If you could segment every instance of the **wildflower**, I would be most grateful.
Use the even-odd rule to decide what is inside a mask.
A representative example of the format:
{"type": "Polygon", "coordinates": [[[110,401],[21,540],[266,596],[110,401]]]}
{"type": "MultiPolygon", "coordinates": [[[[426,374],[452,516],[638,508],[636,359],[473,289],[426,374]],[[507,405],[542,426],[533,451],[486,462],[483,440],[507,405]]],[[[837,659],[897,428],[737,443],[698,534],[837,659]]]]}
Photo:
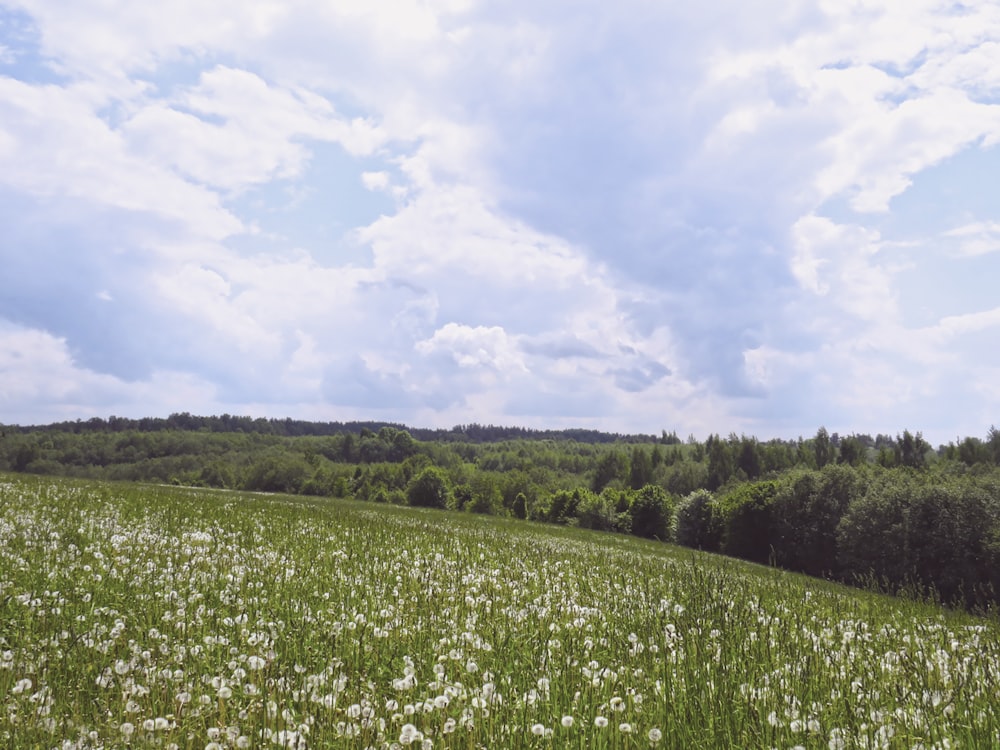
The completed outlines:
{"type": "Polygon", "coordinates": [[[597,716],[594,721],[594,726],[598,728],[604,728],[608,726],[608,719],[602,716],[597,716]]]}
{"type": "Polygon", "coordinates": [[[120,727],[120,731],[123,736],[127,738],[133,734],[135,730],[135,726],[130,722],[124,722],[120,727]]]}
{"type": "Polygon", "coordinates": [[[627,722],[624,722],[619,725],[619,731],[623,733],[628,734],[632,732],[632,728],[631,724],[627,722]]]}
{"type": "Polygon", "coordinates": [[[413,724],[404,724],[400,731],[399,743],[403,745],[410,745],[415,741],[419,741],[423,739],[423,735],[413,724]]]}
{"type": "Polygon", "coordinates": [[[661,730],[657,728],[651,728],[648,733],[648,738],[651,743],[657,743],[661,741],[663,736],[661,730]]]}
{"type": "Polygon", "coordinates": [[[531,728],[531,731],[533,735],[539,736],[543,735],[545,731],[545,726],[539,723],[535,723],[531,728]]]}
{"type": "Polygon", "coordinates": [[[574,720],[573,716],[569,715],[564,715],[561,720],[561,725],[566,728],[570,728],[574,725],[574,720]]]}

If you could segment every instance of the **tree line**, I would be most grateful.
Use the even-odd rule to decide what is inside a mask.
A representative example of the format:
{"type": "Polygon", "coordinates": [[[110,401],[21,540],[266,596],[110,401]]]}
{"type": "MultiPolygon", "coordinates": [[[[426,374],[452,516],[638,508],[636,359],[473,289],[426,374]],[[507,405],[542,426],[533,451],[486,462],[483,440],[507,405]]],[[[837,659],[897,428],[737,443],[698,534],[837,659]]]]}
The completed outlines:
{"type": "Polygon", "coordinates": [[[672,432],[654,436],[618,436],[586,431],[536,431],[473,425],[426,433],[386,423],[310,423],[230,417],[194,417],[180,413],[165,420],[94,420],[37,427],[0,426],[0,470],[336,497],[492,514],[634,535],[666,541],[842,581],[917,592],[973,608],[997,605],[1000,579],[1000,431],[992,428],[984,439],[969,438],[933,449],[919,433],[841,436],[821,428],[809,439],[760,441],[745,434],[681,440],[672,432]]]}

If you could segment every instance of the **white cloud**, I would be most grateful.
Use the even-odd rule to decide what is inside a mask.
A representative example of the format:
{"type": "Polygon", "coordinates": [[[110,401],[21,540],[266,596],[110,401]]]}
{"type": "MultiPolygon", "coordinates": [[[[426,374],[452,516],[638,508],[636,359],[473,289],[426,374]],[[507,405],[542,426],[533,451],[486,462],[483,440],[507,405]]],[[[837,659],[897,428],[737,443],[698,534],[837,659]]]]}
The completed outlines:
{"type": "Polygon", "coordinates": [[[958,251],[960,255],[969,257],[980,256],[1000,251],[1000,222],[994,221],[977,221],[944,232],[943,237],[948,239],[955,238],[958,244],[958,251]]]}
{"type": "Polygon", "coordinates": [[[376,172],[363,172],[361,176],[362,182],[366,189],[373,191],[379,191],[386,190],[390,184],[389,174],[385,171],[378,171],[376,172]]]}
{"type": "Polygon", "coordinates": [[[481,326],[472,327],[454,323],[448,323],[436,331],[429,339],[417,342],[415,347],[418,352],[425,355],[441,354],[451,358],[461,367],[467,368],[489,367],[502,374],[513,372],[527,372],[526,367],[516,344],[500,326],[485,327],[481,326]]]}
{"type": "Polygon", "coordinates": [[[75,362],[65,341],[44,331],[18,326],[0,319],[0,407],[6,420],[28,424],[93,416],[95,407],[109,414],[145,414],[215,407],[214,386],[189,373],[159,372],[146,381],[129,382],[81,367],[75,362]]]}
{"type": "Polygon", "coordinates": [[[98,116],[97,109],[112,103],[89,86],[30,85],[8,78],[0,78],[0,119],[5,147],[0,150],[0,183],[39,196],[68,196],[100,205],[157,215],[188,227],[197,235],[219,240],[242,230],[242,223],[223,207],[217,195],[130,154],[121,135],[98,116]]]}
{"type": "MultiPolygon", "coordinates": [[[[961,194],[948,216],[907,214],[906,203],[939,164],[998,141],[1000,10],[985,2],[959,10],[938,2],[660,4],[583,2],[570,16],[545,3],[490,7],[464,0],[316,3],[171,1],[170,7],[118,2],[17,2],[38,26],[44,85],[0,77],[0,176],[12,238],[0,257],[23,293],[0,309],[40,337],[23,359],[68,374],[59,409],[143,398],[149,384],[173,378],[194,403],[335,416],[381,413],[425,423],[500,419],[585,422],[613,429],[774,430],[875,414],[889,420],[945,393],[943,384],[994,318],[940,292],[913,325],[913,298],[929,283],[925,265],[950,253],[985,274],[1000,242],[996,211],[961,194]],[[78,264],[46,285],[37,271],[43,261],[56,268],[61,249],[78,264]]],[[[978,384],[991,365],[976,354],[978,384]]]]}
{"type": "Polygon", "coordinates": [[[897,319],[897,310],[890,269],[875,260],[882,243],[879,233],[856,225],[840,225],[825,217],[811,215],[799,219],[793,226],[791,232],[794,250],[790,268],[804,288],[816,294],[828,297],[831,303],[848,314],[870,322],[888,322],[897,319]]]}

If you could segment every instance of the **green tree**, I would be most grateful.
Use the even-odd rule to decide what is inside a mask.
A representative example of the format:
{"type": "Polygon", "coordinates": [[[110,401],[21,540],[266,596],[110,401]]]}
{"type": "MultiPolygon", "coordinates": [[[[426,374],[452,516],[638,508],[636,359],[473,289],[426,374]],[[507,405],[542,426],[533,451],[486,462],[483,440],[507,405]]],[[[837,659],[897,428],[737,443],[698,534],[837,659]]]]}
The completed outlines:
{"type": "Polygon", "coordinates": [[[701,550],[718,551],[719,541],[714,514],[714,499],[712,493],[703,488],[690,493],[679,501],[675,511],[675,536],[677,544],[701,550]]]}
{"type": "Polygon", "coordinates": [[[849,436],[842,439],[840,444],[839,451],[838,463],[853,466],[859,466],[866,463],[867,449],[863,443],[857,438],[853,436],[849,436]]]}
{"type": "Polygon", "coordinates": [[[813,442],[813,447],[815,458],[815,464],[818,470],[833,462],[836,454],[836,450],[825,427],[820,427],[817,432],[813,442]]]}
{"type": "Polygon", "coordinates": [[[737,463],[737,468],[743,471],[748,479],[753,480],[759,477],[762,471],[762,465],[760,447],[756,438],[751,437],[741,436],[740,440],[739,455],[737,463]]]}
{"type": "Polygon", "coordinates": [[[915,436],[905,429],[902,437],[897,437],[895,452],[896,465],[919,469],[925,468],[927,453],[932,447],[922,438],[922,434],[918,431],[915,436]]]}
{"type": "Polygon", "coordinates": [[[664,489],[656,485],[646,485],[634,494],[630,510],[631,520],[631,530],[634,535],[666,541],[671,539],[670,530],[672,516],[673,504],[664,489]]]}
{"type": "Polygon", "coordinates": [[[772,505],[779,486],[774,480],[742,484],[718,500],[718,507],[722,537],[721,551],[728,555],[762,563],[770,562],[773,548],[772,505]]]}
{"type": "Polygon", "coordinates": [[[407,488],[407,498],[409,505],[418,507],[447,508],[450,492],[450,483],[443,470],[435,466],[427,466],[411,480],[407,488]]]}
{"type": "Polygon", "coordinates": [[[634,446],[631,453],[631,457],[629,475],[629,486],[633,489],[639,489],[652,481],[653,469],[652,459],[649,453],[640,446],[634,446]]]}
{"type": "Polygon", "coordinates": [[[512,504],[512,512],[514,516],[519,519],[527,519],[527,498],[523,492],[518,492],[512,504]]]}
{"type": "Polygon", "coordinates": [[[617,479],[624,479],[628,466],[627,458],[616,450],[612,450],[602,456],[598,461],[590,488],[597,493],[601,492],[608,484],[617,479]]]}

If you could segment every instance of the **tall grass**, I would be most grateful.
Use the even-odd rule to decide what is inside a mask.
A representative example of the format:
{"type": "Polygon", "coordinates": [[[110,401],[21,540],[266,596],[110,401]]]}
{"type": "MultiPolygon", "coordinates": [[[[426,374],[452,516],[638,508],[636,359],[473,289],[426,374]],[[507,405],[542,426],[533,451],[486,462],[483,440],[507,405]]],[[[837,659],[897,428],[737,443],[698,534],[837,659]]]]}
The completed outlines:
{"type": "Polygon", "coordinates": [[[1000,638],[993,622],[639,540],[429,511],[217,492],[0,477],[0,746],[16,748],[452,747],[463,748],[984,748],[1000,746],[1000,638]]]}

